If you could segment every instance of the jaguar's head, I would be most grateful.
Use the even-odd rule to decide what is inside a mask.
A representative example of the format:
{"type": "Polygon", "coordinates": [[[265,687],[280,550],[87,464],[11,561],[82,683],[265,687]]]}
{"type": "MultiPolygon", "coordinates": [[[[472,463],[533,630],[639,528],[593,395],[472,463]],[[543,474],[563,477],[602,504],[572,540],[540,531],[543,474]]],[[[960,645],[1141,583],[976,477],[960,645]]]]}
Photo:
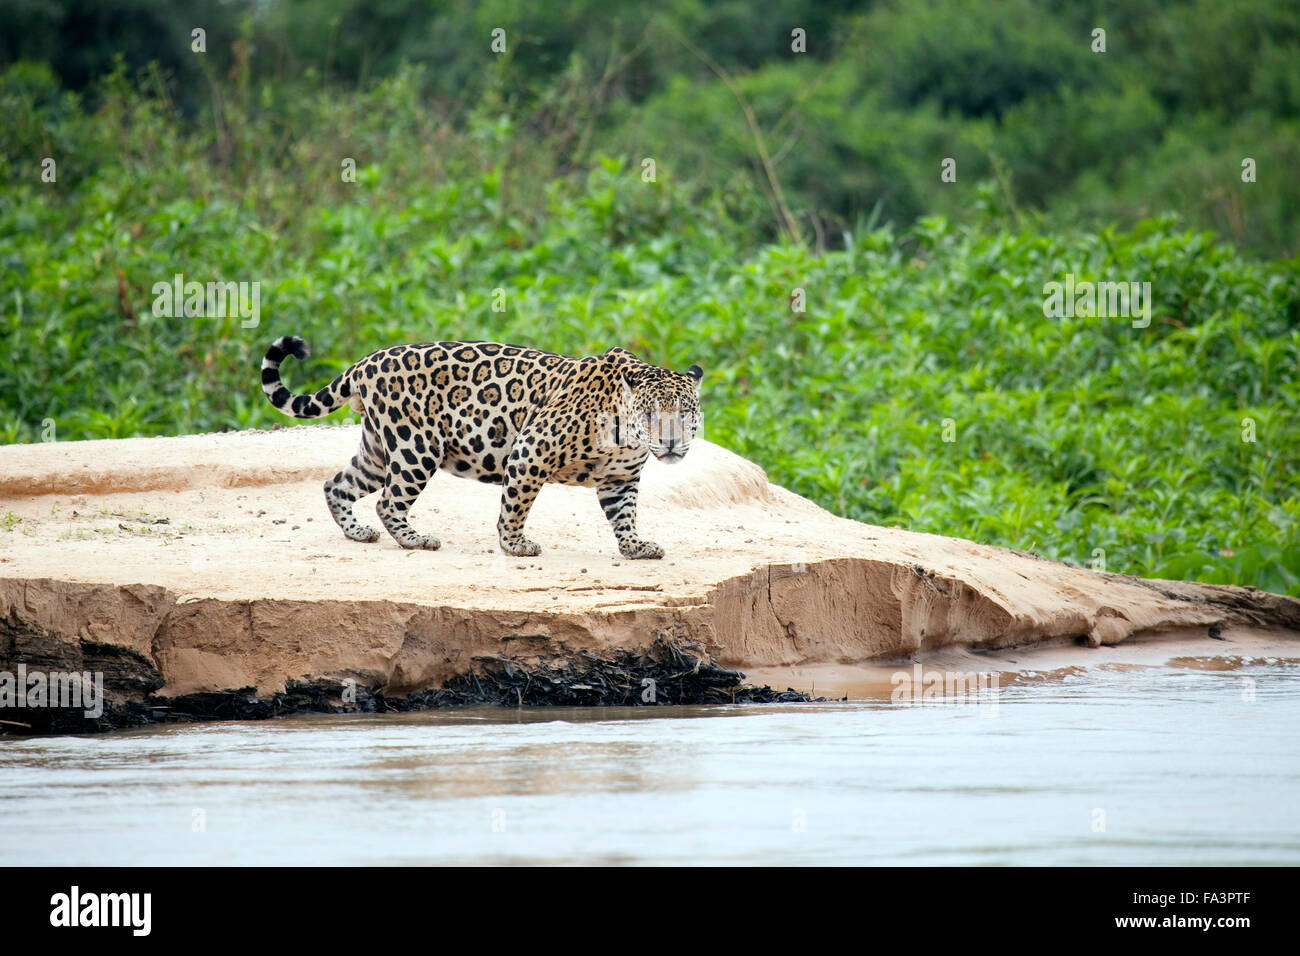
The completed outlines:
{"type": "Polygon", "coordinates": [[[620,374],[628,442],[636,446],[645,446],[658,459],[666,463],[676,463],[684,458],[701,425],[699,390],[704,371],[697,365],[692,365],[686,373],[679,373],[645,364],[621,370],[620,374]]]}

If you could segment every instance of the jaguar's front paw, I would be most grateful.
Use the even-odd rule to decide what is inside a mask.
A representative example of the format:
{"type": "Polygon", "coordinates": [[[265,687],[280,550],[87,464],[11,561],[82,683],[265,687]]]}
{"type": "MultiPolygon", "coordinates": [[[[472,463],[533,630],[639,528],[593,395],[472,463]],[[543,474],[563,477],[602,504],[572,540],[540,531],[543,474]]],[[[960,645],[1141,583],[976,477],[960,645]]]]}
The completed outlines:
{"type": "Polygon", "coordinates": [[[526,538],[521,537],[512,541],[501,540],[501,548],[507,554],[518,557],[527,557],[539,555],[541,549],[538,544],[526,538]]]}
{"type": "Polygon", "coordinates": [[[620,542],[620,551],[623,556],[633,559],[660,559],[665,555],[662,547],[651,541],[639,539],[620,542]]]}

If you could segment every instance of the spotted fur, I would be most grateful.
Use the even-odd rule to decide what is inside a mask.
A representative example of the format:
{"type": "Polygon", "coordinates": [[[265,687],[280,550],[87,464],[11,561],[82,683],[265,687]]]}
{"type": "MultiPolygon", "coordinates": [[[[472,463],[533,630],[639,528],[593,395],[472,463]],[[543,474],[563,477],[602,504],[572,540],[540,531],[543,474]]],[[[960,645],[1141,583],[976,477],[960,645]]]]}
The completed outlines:
{"type": "Polygon", "coordinates": [[[414,531],[406,515],[436,470],[502,486],[498,532],[501,549],[514,556],[538,555],[540,546],[523,535],[525,521],[541,487],[548,482],[594,487],[624,557],[661,558],[662,547],[638,536],[636,528],[637,495],[642,468],[650,454],[667,463],[681,461],[700,427],[699,386],[703,373],[698,365],[680,374],[645,363],[620,347],[598,356],[578,358],[490,342],[436,342],[391,347],[368,355],[314,394],[293,394],[280,381],[279,366],[287,356],[305,359],[309,353],[303,338],[285,335],[270,346],[262,363],[262,388],[274,407],[293,418],[319,418],[347,405],[363,415],[362,445],[348,466],[324,484],[329,510],[348,538],[366,543],[378,540],[379,532],[357,520],[352,507],[360,497],[380,491],[376,509],[382,525],[403,548],[438,549],[440,539],[414,531]]]}

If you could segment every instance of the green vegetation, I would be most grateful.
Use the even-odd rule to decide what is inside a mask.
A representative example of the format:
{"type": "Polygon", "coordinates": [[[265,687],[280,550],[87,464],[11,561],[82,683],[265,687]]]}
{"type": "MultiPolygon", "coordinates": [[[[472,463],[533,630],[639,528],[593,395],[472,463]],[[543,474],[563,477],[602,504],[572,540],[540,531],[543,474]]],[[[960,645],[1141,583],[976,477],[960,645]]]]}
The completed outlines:
{"type": "MultiPolygon", "coordinates": [[[[511,0],[243,0],[203,4],[171,0],[0,0],[8,29],[0,37],[0,65],[24,59],[49,62],[65,88],[90,91],[120,56],[132,72],[159,62],[170,97],[185,115],[204,125],[216,93],[223,105],[244,96],[293,125],[301,98],[371,86],[414,65],[421,70],[416,108],[464,126],[470,116],[506,113],[531,132],[540,151],[570,172],[590,168],[601,154],[655,159],[661,169],[684,170],[706,191],[727,186],[776,199],[736,92],[750,107],[799,235],[832,247],[873,219],[904,227],[929,214],[972,223],[970,189],[996,173],[1016,209],[1041,211],[1052,228],[1132,226],[1143,219],[1177,213],[1190,228],[1213,230],[1249,253],[1282,258],[1300,255],[1300,176],[1300,6],[1293,0],[882,0],[580,0],[540,4],[511,0]],[[206,29],[206,53],[191,53],[191,30],[206,29]],[[940,180],[943,159],[956,160],[957,184],[940,180]],[[1241,184],[1241,162],[1255,160],[1257,183],[1241,184]],[[504,30],[505,52],[490,52],[493,30],[504,30]],[[1104,30],[1105,52],[1095,52],[1095,30],[1104,30]],[[794,30],[803,30],[803,52],[795,52],[794,30]]],[[[763,198],[765,238],[792,232],[763,198]]],[[[377,157],[388,150],[382,138],[369,144],[377,157]]],[[[279,136],[263,145],[264,153],[282,148],[279,136]]]]}
{"type": "Polygon", "coordinates": [[[1246,584],[1300,595],[1300,260],[1295,259],[1296,135],[1295,34],[1281,4],[1248,4],[1246,24],[1222,22],[1213,3],[1176,4],[1109,22],[1115,70],[1102,76],[1078,36],[1090,12],[1003,2],[1005,28],[949,3],[883,5],[813,18],[805,4],[788,3],[789,17],[810,26],[809,59],[792,59],[786,29],[746,34],[742,6],[671,4],[663,22],[632,14],[601,35],[605,6],[578,6],[568,19],[528,22],[512,55],[471,71],[465,60],[498,21],[512,24],[507,3],[446,21],[447,60],[436,71],[416,66],[393,24],[345,30],[352,4],[300,31],[288,29],[295,2],[229,28],[242,44],[223,62],[214,24],[211,63],[134,72],[125,62],[76,93],[47,66],[18,62],[0,75],[0,441],[39,441],[49,419],[59,440],[261,427],[284,421],[262,398],[257,369],[268,342],[287,331],[305,335],[315,356],[284,369],[291,388],[317,387],[367,351],[396,342],[441,338],[499,339],[580,355],[619,344],[660,365],[705,367],[705,436],[762,464],[774,480],[846,517],[1038,551],[1049,557],[1130,573],[1246,584]],[[1155,305],[1146,328],[1120,317],[1046,318],[1043,285],[1070,275],[1081,281],[1151,282],[1155,305]],[[154,283],[185,280],[260,282],[261,324],[246,329],[239,318],[153,315],[154,283]],[[1189,24],[1203,15],[1229,45],[1270,37],[1260,54],[1221,76],[1189,24]],[[730,81],[755,114],[792,216],[783,221],[730,81]],[[315,66],[286,78],[246,51],[261,45],[270,61],[315,66]],[[1240,156],[1258,154],[1261,183],[1240,182],[1240,156]],[[862,37],[880,55],[860,70],[849,45],[862,37]],[[939,157],[958,157],[958,183],[939,183],[939,157]],[[39,179],[44,156],[58,158],[57,183],[39,179]],[[451,102],[447,76],[462,76],[469,92],[451,102]],[[344,157],[356,159],[356,183],[339,176],[344,157]],[[676,34],[715,60],[724,82],[676,34]],[[656,181],[643,181],[643,157],[656,158],[656,181]],[[334,45],[317,60],[303,52],[316,42],[334,45]],[[816,50],[818,23],[837,45],[816,50]],[[1246,238],[1245,251],[1208,230],[1246,238]]]}

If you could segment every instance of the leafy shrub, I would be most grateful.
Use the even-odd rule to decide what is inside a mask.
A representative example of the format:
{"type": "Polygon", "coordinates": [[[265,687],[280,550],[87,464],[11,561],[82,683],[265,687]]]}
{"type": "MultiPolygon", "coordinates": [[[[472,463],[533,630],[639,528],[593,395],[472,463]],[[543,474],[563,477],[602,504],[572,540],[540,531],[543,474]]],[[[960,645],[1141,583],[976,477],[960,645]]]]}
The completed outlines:
{"type": "Polygon", "coordinates": [[[0,109],[24,119],[0,128],[0,154],[9,169],[29,162],[34,143],[68,143],[57,184],[42,183],[27,166],[0,193],[0,433],[6,441],[37,441],[48,418],[60,440],[262,427],[285,421],[263,399],[256,374],[262,352],[276,334],[300,332],[316,347],[313,359],[285,369],[291,387],[318,385],[370,350],[396,342],[448,337],[508,340],[578,355],[620,344],[661,365],[705,367],[706,436],[763,464],[772,479],[848,517],[1030,549],[1079,564],[1104,556],[1110,570],[1244,583],[1299,592],[1296,546],[1300,524],[1300,272],[1293,261],[1255,263],[1209,234],[1164,218],[1094,231],[1027,222],[1022,230],[922,216],[914,226],[849,230],[833,252],[762,239],[768,210],[748,184],[716,187],[692,180],[690,168],[666,163],[655,182],[643,181],[639,153],[603,156],[579,168],[557,161],[542,132],[483,105],[460,128],[421,108],[419,71],[402,71],[366,93],[340,97],[325,91],[284,104],[226,90],[209,124],[187,125],[160,95],[143,95],[117,74],[96,91],[97,109],[53,92],[43,74],[22,68],[0,78],[0,109]],[[1043,286],[1070,273],[1082,280],[1151,281],[1155,303],[1148,328],[1121,318],[1045,318],[1043,286]],[[153,285],[182,272],[188,280],[261,281],[261,325],[245,329],[237,316],[167,318],[153,313],[153,285]],[[342,182],[338,161],[357,158],[357,183],[342,182]],[[791,311],[793,290],[805,290],[807,311],[791,311]],[[491,311],[494,289],[505,290],[506,312],[491,311]]]}

